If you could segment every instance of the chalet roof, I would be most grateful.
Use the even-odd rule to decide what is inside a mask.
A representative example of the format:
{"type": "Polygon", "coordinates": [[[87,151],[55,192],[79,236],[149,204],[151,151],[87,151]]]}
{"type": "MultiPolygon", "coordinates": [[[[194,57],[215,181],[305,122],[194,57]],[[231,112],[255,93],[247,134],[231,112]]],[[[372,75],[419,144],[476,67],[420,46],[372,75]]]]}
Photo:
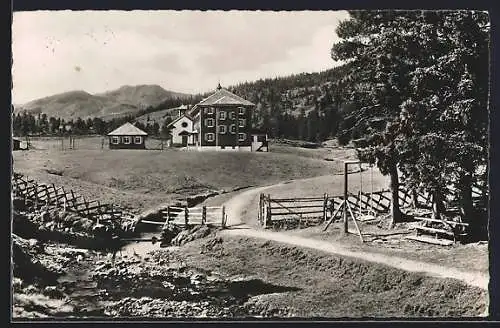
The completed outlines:
{"type": "Polygon", "coordinates": [[[225,89],[219,88],[215,93],[198,103],[197,106],[201,106],[226,105],[252,106],[256,106],[253,103],[243,98],[236,95],[225,89]]]}
{"type": "Polygon", "coordinates": [[[119,136],[123,135],[128,136],[126,135],[135,136],[147,136],[148,134],[140,129],[136,127],[132,124],[128,122],[118,128],[108,134],[108,136],[119,136]]]}
{"type": "Polygon", "coordinates": [[[185,113],[183,114],[176,119],[170,123],[169,123],[167,127],[171,126],[178,122],[178,121],[184,117],[188,118],[189,120],[193,121],[193,119],[189,114],[185,113]]]}
{"type": "Polygon", "coordinates": [[[190,132],[186,130],[183,130],[177,134],[180,136],[187,135],[197,134],[197,132],[195,131],[190,132]]]}

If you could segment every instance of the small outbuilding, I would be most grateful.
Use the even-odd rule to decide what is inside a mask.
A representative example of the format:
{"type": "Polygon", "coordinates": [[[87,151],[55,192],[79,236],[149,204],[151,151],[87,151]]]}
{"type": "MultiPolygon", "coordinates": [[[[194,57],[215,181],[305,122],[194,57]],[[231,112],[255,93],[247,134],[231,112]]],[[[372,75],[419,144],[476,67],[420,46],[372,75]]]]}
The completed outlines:
{"type": "Polygon", "coordinates": [[[20,150],[21,148],[21,141],[19,139],[15,138],[13,138],[12,141],[12,150],[20,150]]]}
{"type": "Polygon", "coordinates": [[[185,147],[189,146],[194,145],[194,135],[198,133],[193,133],[193,118],[189,115],[185,113],[179,115],[179,117],[168,125],[171,132],[171,145],[175,147],[185,147]]]}
{"type": "Polygon", "coordinates": [[[109,140],[109,149],[145,149],[145,140],[148,135],[146,132],[138,128],[132,124],[127,122],[123,125],[108,134],[109,140]]]}

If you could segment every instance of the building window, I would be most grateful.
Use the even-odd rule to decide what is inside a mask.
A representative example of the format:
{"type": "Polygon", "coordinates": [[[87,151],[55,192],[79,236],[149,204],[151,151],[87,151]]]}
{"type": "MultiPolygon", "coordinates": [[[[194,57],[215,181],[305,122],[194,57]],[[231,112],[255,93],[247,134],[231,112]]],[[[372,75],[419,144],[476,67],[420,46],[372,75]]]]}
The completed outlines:
{"type": "Polygon", "coordinates": [[[239,112],[239,115],[244,115],[245,113],[245,108],[244,107],[240,107],[238,108],[239,112]]]}
{"type": "Polygon", "coordinates": [[[131,138],[128,136],[124,136],[123,139],[123,143],[126,144],[130,144],[131,142],[131,138]]]}
{"type": "Polygon", "coordinates": [[[214,139],[214,133],[206,133],[205,136],[205,140],[209,142],[210,142],[214,141],[215,137],[214,139]]]}
{"type": "Polygon", "coordinates": [[[231,120],[235,119],[235,112],[231,111],[229,113],[229,119],[231,120]]]}
{"type": "Polygon", "coordinates": [[[236,126],[235,124],[231,124],[230,127],[230,133],[235,134],[236,132],[236,126]]]}
{"type": "Polygon", "coordinates": [[[226,132],[226,127],[225,125],[221,125],[217,128],[219,128],[219,133],[221,134],[225,134],[226,132]]]}
{"type": "Polygon", "coordinates": [[[213,127],[214,125],[214,119],[210,118],[208,119],[206,119],[206,126],[209,127],[213,127]]]}
{"type": "Polygon", "coordinates": [[[226,112],[224,111],[220,111],[219,114],[219,119],[221,120],[225,120],[226,118],[226,112]]]}
{"type": "Polygon", "coordinates": [[[142,144],[142,137],[140,136],[135,136],[134,139],[134,143],[137,144],[142,144]]]}
{"type": "Polygon", "coordinates": [[[111,140],[111,143],[114,144],[119,144],[120,138],[117,136],[113,136],[111,140]]]}
{"type": "Polygon", "coordinates": [[[214,114],[215,110],[215,108],[213,107],[210,107],[206,108],[206,113],[209,114],[214,114]]]}
{"type": "Polygon", "coordinates": [[[186,128],[188,125],[188,123],[186,122],[182,122],[181,126],[184,128],[186,128]]]}
{"type": "Polygon", "coordinates": [[[246,119],[239,119],[239,127],[245,127],[245,122],[246,124],[245,120],[246,119]]]}
{"type": "Polygon", "coordinates": [[[244,133],[239,133],[238,136],[238,140],[241,141],[245,141],[246,139],[246,134],[244,133]]]}

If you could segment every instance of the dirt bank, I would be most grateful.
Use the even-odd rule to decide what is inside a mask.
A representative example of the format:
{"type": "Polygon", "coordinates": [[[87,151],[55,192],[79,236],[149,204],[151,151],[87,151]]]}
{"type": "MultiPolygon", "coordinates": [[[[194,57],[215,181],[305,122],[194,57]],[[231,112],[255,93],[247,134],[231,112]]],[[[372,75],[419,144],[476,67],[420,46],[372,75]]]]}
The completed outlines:
{"type": "Polygon", "coordinates": [[[476,287],[471,287],[455,279],[441,279],[429,277],[420,273],[415,273],[399,270],[389,267],[311,250],[303,249],[275,242],[224,235],[222,241],[211,247],[209,251],[205,250],[212,242],[210,238],[196,241],[187,245],[183,252],[188,263],[232,277],[252,277],[273,284],[299,290],[257,296],[249,300],[255,304],[261,304],[269,309],[286,307],[293,316],[306,317],[412,317],[480,316],[486,312],[488,299],[486,291],[476,287]]]}

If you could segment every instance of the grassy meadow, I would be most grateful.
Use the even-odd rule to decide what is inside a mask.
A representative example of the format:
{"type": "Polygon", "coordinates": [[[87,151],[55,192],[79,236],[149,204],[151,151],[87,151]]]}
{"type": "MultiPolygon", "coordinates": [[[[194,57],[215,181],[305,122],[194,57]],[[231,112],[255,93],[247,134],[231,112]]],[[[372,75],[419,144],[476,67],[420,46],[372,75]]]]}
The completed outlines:
{"type": "MultiPolygon", "coordinates": [[[[75,150],[61,149],[61,140],[54,138],[31,138],[32,150],[13,152],[14,170],[46,183],[52,183],[73,189],[93,199],[98,199],[116,202],[130,208],[142,209],[188,196],[213,191],[228,191],[242,187],[268,185],[295,179],[314,177],[342,173],[342,162],[325,160],[325,158],[337,157],[332,149],[305,149],[283,146],[275,147],[271,144],[271,153],[233,152],[200,152],[166,148],[162,151],[157,149],[137,150],[109,150],[106,143],[101,150],[101,137],[76,138],[75,150]]],[[[340,156],[346,157],[353,156],[353,150],[338,150],[340,156]]],[[[150,138],[151,143],[159,141],[150,138]]],[[[65,139],[65,147],[70,144],[65,139]]]]}

